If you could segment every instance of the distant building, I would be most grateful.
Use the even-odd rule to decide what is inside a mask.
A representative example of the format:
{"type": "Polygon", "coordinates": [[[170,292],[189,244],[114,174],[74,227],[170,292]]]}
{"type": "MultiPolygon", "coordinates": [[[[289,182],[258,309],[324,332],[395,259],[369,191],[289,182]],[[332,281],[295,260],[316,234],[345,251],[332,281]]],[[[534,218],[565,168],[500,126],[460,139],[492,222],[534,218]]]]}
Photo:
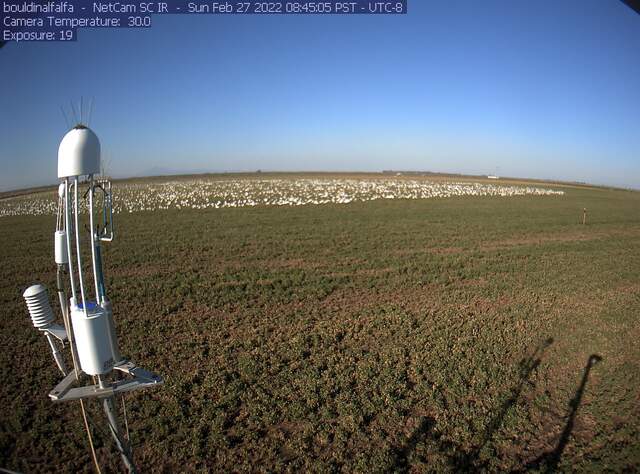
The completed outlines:
{"type": "Polygon", "coordinates": [[[495,180],[499,179],[499,176],[493,175],[488,175],[487,178],[490,179],[497,179],[495,180]]]}

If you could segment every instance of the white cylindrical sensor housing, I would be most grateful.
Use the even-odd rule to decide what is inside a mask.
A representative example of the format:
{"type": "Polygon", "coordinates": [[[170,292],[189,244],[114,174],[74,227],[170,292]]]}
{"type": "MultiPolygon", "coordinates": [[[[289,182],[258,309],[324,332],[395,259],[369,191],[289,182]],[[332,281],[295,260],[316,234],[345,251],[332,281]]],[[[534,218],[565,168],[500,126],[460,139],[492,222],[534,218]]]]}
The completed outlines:
{"type": "Polygon", "coordinates": [[[72,307],[71,316],[80,365],[83,371],[89,375],[101,375],[111,371],[115,363],[113,349],[112,333],[108,313],[101,307],[92,302],[87,302],[87,315],[81,305],[72,307]]]}
{"type": "Polygon", "coordinates": [[[54,243],[55,241],[55,262],[60,265],[68,263],[68,257],[66,237],[66,232],[61,230],[55,232],[54,243]]]}
{"type": "Polygon", "coordinates": [[[35,284],[26,289],[23,295],[26,303],[34,326],[38,329],[43,329],[48,327],[52,324],[54,317],[48,298],[47,290],[42,284],[35,284]]]}

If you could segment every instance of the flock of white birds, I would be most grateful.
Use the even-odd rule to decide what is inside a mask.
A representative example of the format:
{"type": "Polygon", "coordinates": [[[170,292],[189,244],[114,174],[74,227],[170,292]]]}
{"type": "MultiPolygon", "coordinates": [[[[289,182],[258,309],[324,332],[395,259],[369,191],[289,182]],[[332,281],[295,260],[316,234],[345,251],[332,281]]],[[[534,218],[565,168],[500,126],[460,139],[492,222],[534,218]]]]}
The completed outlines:
{"type": "MultiPolygon", "coordinates": [[[[198,209],[255,206],[290,206],[332,204],[343,204],[384,199],[413,199],[444,198],[456,196],[497,196],[506,197],[532,195],[538,196],[563,195],[563,191],[536,187],[474,182],[452,182],[402,179],[313,179],[306,178],[276,179],[202,179],[172,180],[148,183],[115,183],[114,188],[114,213],[128,213],[169,209],[198,209]]],[[[0,199],[0,217],[30,215],[55,215],[57,210],[56,192],[40,193],[0,199]]]]}

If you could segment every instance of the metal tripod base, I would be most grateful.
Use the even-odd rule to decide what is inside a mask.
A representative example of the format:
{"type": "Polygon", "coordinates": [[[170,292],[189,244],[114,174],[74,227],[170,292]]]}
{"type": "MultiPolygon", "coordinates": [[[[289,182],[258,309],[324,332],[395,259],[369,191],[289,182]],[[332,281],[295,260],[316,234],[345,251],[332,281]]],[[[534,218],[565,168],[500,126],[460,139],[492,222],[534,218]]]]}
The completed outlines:
{"type": "Polygon", "coordinates": [[[136,366],[135,364],[126,360],[122,360],[118,365],[114,366],[114,369],[133,377],[116,381],[102,386],[95,384],[72,388],[76,378],[75,374],[72,370],[48,395],[55,402],[60,402],[83,399],[94,398],[108,398],[120,393],[154,387],[163,384],[163,379],[158,375],[136,366]]]}

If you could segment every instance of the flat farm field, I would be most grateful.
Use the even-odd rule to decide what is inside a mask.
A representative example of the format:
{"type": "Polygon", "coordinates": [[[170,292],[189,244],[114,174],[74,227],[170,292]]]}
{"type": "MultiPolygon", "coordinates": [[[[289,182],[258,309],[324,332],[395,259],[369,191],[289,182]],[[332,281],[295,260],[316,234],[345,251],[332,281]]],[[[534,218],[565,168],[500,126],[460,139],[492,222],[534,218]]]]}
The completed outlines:
{"type": "MultiPolygon", "coordinates": [[[[114,183],[116,240],[103,246],[107,291],[112,301],[122,353],[140,365],[160,373],[166,381],[162,387],[125,396],[135,462],[141,472],[371,472],[549,471],[624,472],[640,470],[640,192],[544,183],[464,180],[380,175],[253,175],[237,177],[221,176],[146,179],[114,183]]],[[[92,472],[92,463],[78,403],[53,404],[46,395],[60,378],[45,340],[31,325],[21,293],[34,280],[46,284],[55,311],[55,265],[53,260],[54,192],[40,192],[0,198],[0,344],[0,467],[22,472],[92,472]]],[[[123,470],[109,438],[95,430],[96,446],[103,473],[123,470]]],[[[89,411],[99,421],[101,408],[94,404],[89,411]]]]}

